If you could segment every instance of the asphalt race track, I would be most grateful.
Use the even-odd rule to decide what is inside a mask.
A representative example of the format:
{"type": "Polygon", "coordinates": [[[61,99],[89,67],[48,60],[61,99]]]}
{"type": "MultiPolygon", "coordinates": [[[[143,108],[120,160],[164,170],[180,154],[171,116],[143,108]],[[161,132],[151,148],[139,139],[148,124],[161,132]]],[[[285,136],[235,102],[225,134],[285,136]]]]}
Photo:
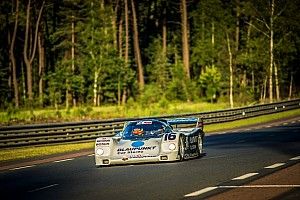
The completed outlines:
{"type": "MultiPolygon", "coordinates": [[[[292,121],[262,128],[256,127],[249,129],[207,136],[205,142],[205,155],[199,158],[182,162],[131,165],[96,168],[94,164],[94,159],[92,155],[31,166],[25,166],[0,172],[0,194],[2,199],[107,199],[201,199],[222,195],[232,188],[224,186],[232,185],[239,186],[265,177],[278,171],[291,168],[291,173],[300,174],[300,127],[300,118],[292,121]]],[[[280,199],[295,199],[300,193],[300,180],[293,180],[298,184],[291,185],[292,193],[280,195],[280,199]]],[[[277,185],[274,182],[267,184],[277,185]]],[[[246,199],[242,197],[237,199],[246,199]]]]}

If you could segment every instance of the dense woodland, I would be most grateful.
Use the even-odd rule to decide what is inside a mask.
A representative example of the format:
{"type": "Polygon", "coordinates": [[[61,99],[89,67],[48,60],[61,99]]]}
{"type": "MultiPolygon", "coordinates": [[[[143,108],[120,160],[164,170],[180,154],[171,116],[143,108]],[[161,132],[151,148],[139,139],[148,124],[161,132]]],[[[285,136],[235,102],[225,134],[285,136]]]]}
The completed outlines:
{"type": "Polygon", "coordinates": [[[296,0],[1,0],[0,5],[0,109],[15,108],[69,107],[82,105],[99,106],[106,104],[124,105],[129,101],[140,102],[146,104],[162,101],[225,101],[233,108],[237,102],[273,102],[278,100],[299,97],[300,85],[300,11],[300,3],[296,0]]]}

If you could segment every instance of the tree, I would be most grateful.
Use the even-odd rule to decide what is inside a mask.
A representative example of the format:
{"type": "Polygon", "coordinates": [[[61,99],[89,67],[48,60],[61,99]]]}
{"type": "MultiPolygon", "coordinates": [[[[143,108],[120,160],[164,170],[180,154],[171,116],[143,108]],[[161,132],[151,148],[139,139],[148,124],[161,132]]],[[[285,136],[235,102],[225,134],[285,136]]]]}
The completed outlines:
{"type": "Polygon", "coordinates": [[[12,66],[13,87],[14,93],[14,97],[15,107],[18,108],[19,106],[19,90],[18,85],[17,74],[16,69],[17,71],[16,62],[16,61],[14,53],[15,43],[17,30],[18,26],[19,10],[19,2],[20,1],[16,0],[16,5],[15,18],[15,22],[13,32],[13,36],[12,34],[10,45],[9,56],[12,66]]]}
{"type": "Polygon", "coordinates": [[[134,45],[135,58],[138,69],[138,73],[139,89],[142,90],[143,90],[145,82],[144,79],[144,73],[142,61],[140,49],[139,42],[139,35],[138,30],[137,17],[136,13],[135,4],[134,0],[131,0],[132,15],[133,23],[133,31],[134,37],[133,35],[134,45]]]}
{"type": "Polygon", "coordinates": [[[208,66],[206,67],[206,71],[202,74],[199,77],[200,86],[204,89],[207,97],[213,103],[214,99],[215,101],[217,97],[217,93],[220,92],[221,74],[219,70],[213,65],[212,66],[208,66]]]}
{"type": "MultiPolygon", "coordinates": [[[[33,85],[32,80],[32,63],[35,56],[35,54],[37,42],[38,33],[40,21],[44,5],[45,2],[43,1],[39,11],[38,17],[36,21],[35,28],[35,32],[33,33],[34,41],[33,43],[31,42],[29,34],[30,24],[31,3],[31,0],[29,0],[27,5],[26,18],[26,25],[25,38],[23,54],[26,67],[27,87],[28,98],[29,102],[29,106],[32,107],[33,99],[33,93],[32,89],[33,85]],[[31,48],[31,49],[28,48],[32,47],[31,48]]],[[[31,34],[33,31],[30,32],[31,34]]]]}
{"type": "Polygon", "coordinates": [[[181,19],[182,37],[182,47],[183,63],[186,76],[189,80],[191,76],[190,75],[189,56],[189,38],[188,34],[189,30],[188,29],[187,12],[186,0],[181,0],[180,7],[181,19]]]}

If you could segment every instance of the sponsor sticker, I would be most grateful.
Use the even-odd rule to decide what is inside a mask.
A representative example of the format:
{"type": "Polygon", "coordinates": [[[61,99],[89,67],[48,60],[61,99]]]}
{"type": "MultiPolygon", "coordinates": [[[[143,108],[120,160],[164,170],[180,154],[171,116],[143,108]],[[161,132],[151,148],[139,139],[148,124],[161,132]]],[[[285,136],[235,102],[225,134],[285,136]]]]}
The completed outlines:
{"type": "Polygon", "coordinates": [[[144,147],[142,146],[140,147],[134,147],[122,148],[118,148],[117,150],[117,154],[141,154],[145,152],[143,151],[149,151],[149,150],[151,151],[155,149],[157,147],[155,146],[148,146],[144,147]]]}
{"type": "Polygon", "coordinates": [[[134,147],[140,147],[144,145],[144,142],[142,141],[136,141],[132,143],[131,146],[134,147]]]}
{"type": "Polygon", "coordinates": [[[144,124],[152,124],[152,121],[141,121],[137,123],[137,125],[144,124]]]}

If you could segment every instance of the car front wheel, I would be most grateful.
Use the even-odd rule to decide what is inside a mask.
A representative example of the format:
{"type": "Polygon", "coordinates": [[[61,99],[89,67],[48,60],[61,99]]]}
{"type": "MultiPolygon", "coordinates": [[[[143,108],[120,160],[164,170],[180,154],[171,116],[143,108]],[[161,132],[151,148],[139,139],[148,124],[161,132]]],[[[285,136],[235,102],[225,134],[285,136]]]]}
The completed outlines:
{"type": "Polygon", "coordinates": [[[182,135],[179,139],[178,148],[179,146],[178,152],[179,160],[182,161],[184,160],[184,156],[185,152],[183,139],[182,135]]]}
{"type": "Polygon", "coordinates": [[[198,139],[198,149],[199,155],[200,157],[203,153],[203,137],[199,136],[198,139]]]}

